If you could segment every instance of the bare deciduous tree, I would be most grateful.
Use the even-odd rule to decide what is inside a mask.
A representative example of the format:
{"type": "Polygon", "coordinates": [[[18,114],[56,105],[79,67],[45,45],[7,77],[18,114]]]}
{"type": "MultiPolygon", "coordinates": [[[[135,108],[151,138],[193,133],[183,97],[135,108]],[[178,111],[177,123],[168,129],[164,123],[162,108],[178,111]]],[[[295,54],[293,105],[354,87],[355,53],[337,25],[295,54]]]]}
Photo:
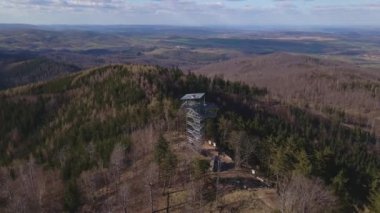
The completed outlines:
{"type": "Polygon", "coordinates": [[[242,131],[235,131],[231,132],[230,136],[228,139],[229,143],[232,144],[233,147],[235,151],[234,162],[235,160],[235,166],[236,168],[240,168],[241,166],[241,144],[244,139],[245,141],[246,135],[246,133],[242,131]]]}
{"type": "Polygon", "coordinates": [[[172,103],[169,99],[164,99],[163,102],[163,107],[164,115],[166,130],[170,129],[172,121],[171,122],[171,118],[170,114],[171,114],[170,110],[173,108],[172,103]]]}
{"type": "Polygon", "coordinates": [[[128,202],[130,194],[129,193],[129,186],[127,185],[123,185],[118,188],[118,196],[119,202],[121,205],[124,212],[125,213],[129,212],[128,211],[128,202]]]}
{"type": "Polygon", "coordinates": [[[131,135],[132,144],[131,155],[133,159],[139,159],[144,155],[145,155],[150,152],[154,149],[154,145],[156,142],[158,138],[158,132],[155,127],[156,126],[150,125],[145,128],[133,131],[131,135]]]}
{"type": "Polygon", "coordinates": [[[234,158],[236,168],[240,168],[242,164],[247,164],[250,158],[254,153],[255,149],[255,144],[252,138],[244,131],[232,131],[229,136],[228,140],[231,145],[232,145],[235,151],[235,160],[234,158]]]}
{"type": "Polygon", "coordinates": [[[221,142],[224,143],[227,138],[229,132],[232,126],[232,125],[231,121],[223,117],[221,118],[220,118],[218,123],[218,127],[221,132],[221,142]]]}
{"type": "Polygon", "coordinates": [[[122,171],[125,165],[125,149],[123,145],[119,143],[118,143],[115,145],[110,157],[110,169],[111,179],[117,183],[116,185],[118,185],[122,171]]]}
{"type": "Polygon", "coordinates": [[[37,211],[41,209],[42,205],[42,199],[45,192],[45,179],[40,167],[37,166],[33,158],[31,158],[26,164],[26,165],[20,167],[20,178],[22,186],[24,190],[24,195],[27,202],[28,209],[37,211]]]}
{"type": "Polygon", "coordinates": [[[46,177],[41,167],[36,164],[32,157],[28,162],[19,166],[18,172],[17,179],[11,180],[9,176],[5,177],[4,188],[2,185],[0,189],[4,190],[7,195],[7,199],[8,203],[6,207],[6,212],[42,212],[44,203],[44,196],[46,192],[45,187],[46,181],[46,177]]]}
{"type": "Polygon", "coordinates": [[[279,194],[280,208],[281,212],[286,213],[310,213],[329,212],[333,212],[337,207],[337,200],[333,193],[328,190],[320,179],[309,179],[300,175],[296,174],[291,176],[291,178],[286,178],[279,182],[279,194]]]}
{"type": "Polygon", "coordinates": [[[80,176],[81,176],[80,181],[81,179],[81,187],[83,192],[84,190],[84,196],[91,204],[95,202],[95,196],[96,186],[95,179],[96,174],[93,173],[95,172],[89,171],[85,171],[83,172],[82,172],[80,176]]]}
{"type": "Polygon", "coordinates": [[[6,206],[9,198],[10,193],[9,189],[8,178],[5,171],[4,171],[5,169],[0,168],[0,212],[2,208],[2,206],[6,206]]]}
{"type": "Polygon", "coordinates": [[[247,140],[243,141],[243,142],[241,145],[241,154],[240,159],[241,157],[241,163],[242,165],[246,164],[248,165],[250,160],[255,153],[256,149],[257,139],[253,138],[250,138],[248,135],[247,140]]]}

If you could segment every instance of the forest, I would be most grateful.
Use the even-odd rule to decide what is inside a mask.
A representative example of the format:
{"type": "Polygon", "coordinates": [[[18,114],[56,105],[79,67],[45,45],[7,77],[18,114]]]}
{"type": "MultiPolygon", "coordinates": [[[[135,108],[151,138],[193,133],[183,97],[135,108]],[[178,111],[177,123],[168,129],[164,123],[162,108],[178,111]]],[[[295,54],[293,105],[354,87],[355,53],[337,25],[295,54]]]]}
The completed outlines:
{"type": "MultiPolygon", "coordinates": [[[[132,170],[140,155],[136,154],[135,150],[143,149],[147,142],[135,139],[138,132],[153,126],[156,135],[161,135],[171,132],[184,132],[184,126],[179,99],[183,94],[195,92],[206,92],[208,101],[215,103],[219,107],[218,116],[207,122],[205,133],[207,138],[216,141],[223,151],[233,156],[237,167],[255,168],[281,191],[280,184],[295,177],[309,179],[324,185],[327,191],[332,191],[331,212],[359,212],[368,209],[374,212],[380,211],[380,169],[379,148],[374,135],[361,129],[348,127],[339,119],[330,120],[313,114],[298,107],[277,102],[268,98],[266,89],[226,80],[221,77],[207,77],[190,73],[186,74],[177,68],[168,68],[144,65],[112,65],[71,74],[45,83],[37,83],[6,90],[0,92],[0,184],[7,186],[0,189],[0,211],[10,212],[28,209],[34,212],[64,210],[70,212],[82,211],[87,201],[86,192],[80,184],[80,180],[90,171],[101,171],[109,169],[120,178],[121,167],[117,166],[116,155],[123,155],[123,171],[132,170]],[[31,184],[33,195],[28,195],[26,190],[12,188],[16,183],[30,181],[27,177],[38,178],[37,174],[49,175],[60,178],[53,181],[46,177],[44,184],[55,195],[54,202],[42,201],[48,196],[37,196],[40,183],[31,184]],[[61,183],[54,188],[54,181],[61,183]],[[8,194],[13,191],[12,197],[8,194]]],[[[175,153],[171,152],[162,135],[155,138],[155,159],[162,177],[174,172],[170,169],[179,163],[175,153]]],[[[201,173],[205,173],[204,162],[198,160],[197,167],[201,173]]],[[[286,212],[283,208],[278,211],[286,212]]]]}

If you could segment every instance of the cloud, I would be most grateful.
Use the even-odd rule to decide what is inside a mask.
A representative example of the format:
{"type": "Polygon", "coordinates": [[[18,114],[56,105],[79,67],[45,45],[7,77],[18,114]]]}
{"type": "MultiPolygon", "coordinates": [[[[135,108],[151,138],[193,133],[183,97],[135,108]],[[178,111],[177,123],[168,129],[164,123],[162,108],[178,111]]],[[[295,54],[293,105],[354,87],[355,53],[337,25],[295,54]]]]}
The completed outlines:
{"type": "Polygon", "coordinates": [[[76,11],[93,10],[103,11],[104,10],[113,10],[121,12],[137,12],[135,13],[144,12],[150,12],[155,13],[158,11],[165,11],[177,13],[181,12],[186,13],[204,13],[208,10],[222,10],[226,8],[225,4],[221,1],[202,1],[180,0],[152,0],[148,1],[116,0],[11,0],[0,2],[0,8],[6,8],[30,10],[48,10],[55,11],[72,10],[76,11]]]}
{"type": "Polygon", "coordinates": [[[338,11],[342,12],[347,11],[364,11],[362,10],[369,11],[380,10],[380,3],[371,3],[369,4],[355,4],[337,5],[326,5],[316,6],[312,9],[315,11],[323,11],[327,12],[338,11]]]}
{"type": "Polygon", "coordinates": [[[57,10],[66,9],[117,9],[124,5],[126,1],[120,0],[9,0],[0,4],[0,6],[11,8],[20,8],[25,9],[29,8],[34,9],[53,9],[57,10]]]}
{"type": "Polygon", "coordinates": [[[15,19],[17,22],[54,23],[101,23],[105,24],[109,23],[128,24],[187,24],[191,25],[218,24],[245,25],[268,24],[317,24],[330,22],[339,23],[351,23],[344,18],[352,20],[356,17],[363,23],[367,22],[373,23],[380,19],[380,1],[364,0],[368,3],[356,3],[352,0],[343,1],[307,0],[0,0],[0,22],[11,22],[15,19]]]}

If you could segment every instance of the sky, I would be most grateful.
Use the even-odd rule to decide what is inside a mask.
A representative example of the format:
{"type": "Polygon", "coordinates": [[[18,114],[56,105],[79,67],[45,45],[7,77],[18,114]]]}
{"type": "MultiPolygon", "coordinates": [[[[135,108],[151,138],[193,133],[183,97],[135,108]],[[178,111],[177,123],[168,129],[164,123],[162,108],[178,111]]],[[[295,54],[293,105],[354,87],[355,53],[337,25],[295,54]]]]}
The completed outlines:
{"type": "Polygon", "coordinates": [[[329,26],[380,26],[380,0],[0,0],[0,23],[50,24],[61,24],[78,25],[85,24],[108,25],[122,24],[129,25],[175,25],[198,26],[216,25],[225,26],[241,26],[248,25],[257,26],[270,25],[275,26],[279,25],[292,26],[312,26],[316,25],[329,26]]]}

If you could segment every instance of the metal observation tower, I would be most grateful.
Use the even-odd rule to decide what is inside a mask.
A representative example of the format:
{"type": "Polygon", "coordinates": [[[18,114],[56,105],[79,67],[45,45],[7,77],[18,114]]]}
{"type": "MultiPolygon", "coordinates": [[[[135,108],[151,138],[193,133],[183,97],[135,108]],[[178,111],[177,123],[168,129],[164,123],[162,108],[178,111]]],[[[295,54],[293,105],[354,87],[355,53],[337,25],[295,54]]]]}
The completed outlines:
{"type": "Polygon", "coordinates": [[[184,95],[181,99],[183,102],[181,108],[185,109],[186,115],[186,125],[187,139],[191,144],[200,146],[202,144],[202,140],[204,136],[204,121],[208,118],[212,118],[216,116],[217,108],[214,104],[207,104],[205,101],[205,93],[195,93],[189,94],[184,95]]]}

